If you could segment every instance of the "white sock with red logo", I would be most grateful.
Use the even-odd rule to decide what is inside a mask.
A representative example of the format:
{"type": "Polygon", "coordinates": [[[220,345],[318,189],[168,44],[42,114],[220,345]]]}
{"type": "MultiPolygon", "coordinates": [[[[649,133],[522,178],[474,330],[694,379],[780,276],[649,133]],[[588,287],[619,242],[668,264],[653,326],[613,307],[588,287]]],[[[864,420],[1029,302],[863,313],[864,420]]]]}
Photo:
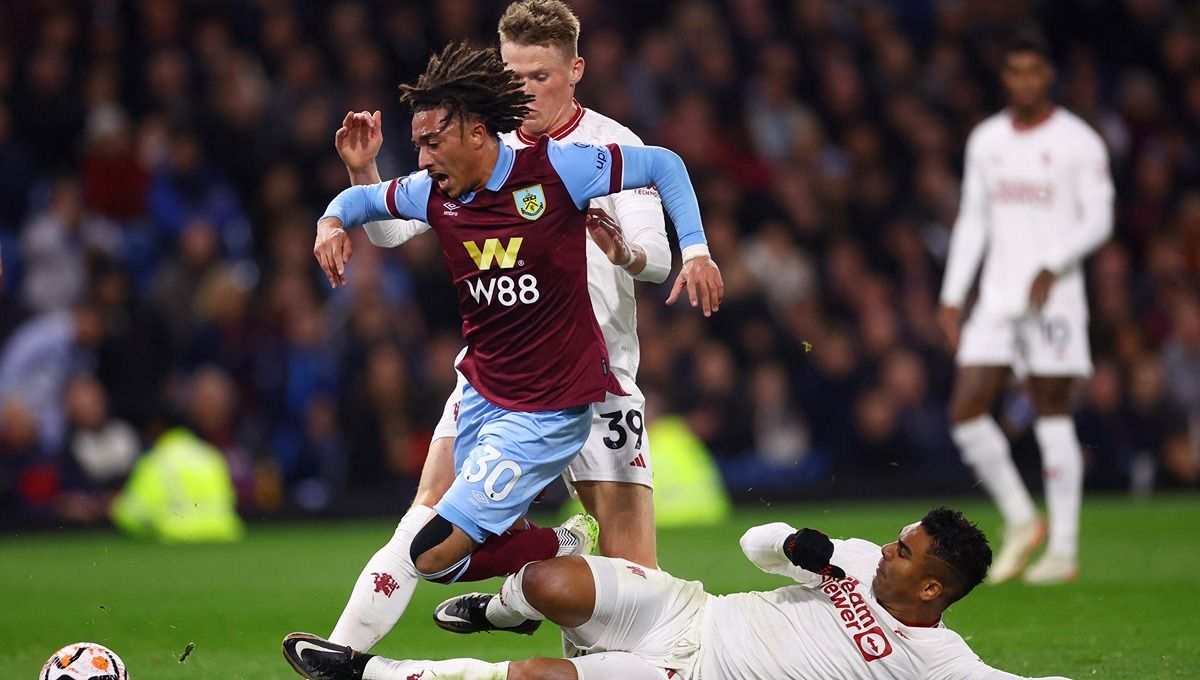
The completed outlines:
{"type": "Polygon", "coordinates": [[[970,466],[999,509],[1007,526],[1019,525],[1033,520],[1036,515],[1035,505],[1012,460],[1008,441],[1000,427],[991,416],[986,414],[952,427],[952,438],[960,449],[963,461],[970,466]]]}
{"type": "Polygon", "coordinates": [[[518,572],[507,577],[502,585],[499,595],[489,601],[485,614],[487,619],[494,625],[501,627],[512,627],[518,625],[527,620],[544,620],[546,617],[530,604],[525,598],[523,592],[523,579],[526,567],[522,567],[518,572]]]}
{"type": "Polygon", "coordinates": [[[1083,458],[1072,418],[1068,416],[1054,416],[1037,419],[1035,426],[1035,432],[1041,451],[1049,525],[1047,551],[1070,558],[1076,558],[1083,482],[1083,458]]]}
{"type": "Polygon", "coordinates": [[[407,512],[398,524],[392,537],[367,563],[357,580],[343,612],[328,639],[338,644],[347,645],[361,652],[367,652],[393,628],[406,609],[417,583],[420,578],[412,562],[410,554],[411,543],[416,534],[434,514],[434,510],[426,506],[415,505],[407,512]]]}
{"type": "Polygon", "coordinates": [[[474,680],[506,680],[508,675],[509,661],[494,663],[475,659],[464,658],[435,661],[413,660],[394,660],[376,656],[367,661],[363,674],[363,680],[474,680]]]}

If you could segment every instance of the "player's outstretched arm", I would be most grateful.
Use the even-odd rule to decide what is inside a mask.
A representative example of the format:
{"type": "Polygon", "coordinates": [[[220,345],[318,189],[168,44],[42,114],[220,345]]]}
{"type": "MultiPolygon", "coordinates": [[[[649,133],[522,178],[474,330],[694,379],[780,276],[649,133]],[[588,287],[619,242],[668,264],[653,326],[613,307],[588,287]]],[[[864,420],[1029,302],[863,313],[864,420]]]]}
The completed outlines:
{"type": "Polygon", "coordinates": [[[392,217],[426,220],[426,205],[433,186],[426,172],[419,172],[387,183],[354,186],[344,190],[330,203],[317,225],[317,235],[314,247],[314,255],[333,288],[346,284],[345,266],[353,252],[346,230],[369,222],[392,217]]]}
{"type": "Polygon", "coordinates": [[[624,187],[655,185],[660,192],[664,204],[676,227],[682,252],[683,264],[666,303],[673,304],[686,287],[692,307],[701,307],[706,317],[719,310],[724,294],[724,286],[720,271],[709,252],[701,221],[695,192],[682,159],[672,151],[661,147],[642,147],[621,145],[617,148],[622,155],[624,176],[622,183],[624,187]]]}
{"type": "MultiPolygon", "coordinates": [[[[694,305],[702,306],[707,316],[716,310],[723,298],[724,288],[719,272],[709,257],[696,194],[682,160],[677,154],[665,148],[649,146],[629,146],[613,144],[603,147],[552,142],[548,150],[550,160],[579,209],[583,209],[591,199],[626,189],[653,186],[657,188],[667,212],[676,226],[680,245],[684,252],[685,268],[689,275],[677,287],[687,286],[694,305]],[[688,265],[687,261],[704,256],[708,263],[688,265]]],[[[673,302],[678,292],[667,301],[673,302]]]]}
{"type": "MultiPolygon", "coordinates": [[[[669,275],[672,267],[672,255],[666,229],[662,202],[656,189],[647,187],[622,191],[612,196],[613,208],[612,216],[630,247],[641,252],[634,263],[625,269],[635,280],[663,283],[669,275]]],[[[618,144],[632,146],[643,146],[643,141],[627,128],[622,128],[614,141],[618,144]]]]}
{"type": "MultiPolygon", "coordinates": [[[[335,133],[335,148],[347,169],[352,185],[365,185],[381,183],[376,160],[383,143],[381,112],[347,112],[340,129],[335,133]]],[[[372,244],[381,247],[395,247],[430,229],[429,225],[419,220],[405,220],[389,219],[364,223],[364,230],[372,244]]]]}
{"type": "Polygon", "coordinates": [[[741,538],[740,545],[746,557],[765,572],[789,577],[805,585],[816,585],[821,581],[821,577],[827,575],[840,578],[846,575],[843,570],[830,564],[835,545],[824,533],[811,529],[797,530],[783,521],[750,528],[741,538]]]}

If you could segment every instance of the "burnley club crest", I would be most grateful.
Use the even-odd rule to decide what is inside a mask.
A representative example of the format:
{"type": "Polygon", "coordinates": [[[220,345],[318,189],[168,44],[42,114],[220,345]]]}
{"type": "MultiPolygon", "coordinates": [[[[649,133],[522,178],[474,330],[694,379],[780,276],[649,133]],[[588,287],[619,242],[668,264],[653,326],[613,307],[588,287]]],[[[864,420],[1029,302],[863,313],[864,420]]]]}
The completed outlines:
{"type": "Polygon", "coordinates": [[[542,187],[540,184],[513,191],[513,195],[518,213],[524,218],[531,221],[536,220],[542,216],[546,208],[546,203],[542,187]]]}

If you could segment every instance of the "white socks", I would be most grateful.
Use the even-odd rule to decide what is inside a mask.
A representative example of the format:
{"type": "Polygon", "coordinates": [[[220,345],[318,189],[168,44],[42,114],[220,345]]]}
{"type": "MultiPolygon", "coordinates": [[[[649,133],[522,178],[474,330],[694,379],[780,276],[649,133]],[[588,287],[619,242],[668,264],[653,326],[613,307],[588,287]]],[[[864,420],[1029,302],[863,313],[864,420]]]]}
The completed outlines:
{"type": "Polygon", "coordinates": [[[414,678],[425,678],[443,680],[506,680],[508,674],[509,662],[494,663],[465,658],[436,661],[410,660],[394,660],[376,656],[368,660],[363,673],[363,680],[410,680],[414,678]]]}
{"type": "Polygon", "coordinates": [[[1074,559],[1077,553],[1079,523],[1083,476],[1083,458],[1072,418],[1068,416],[1054,416],[1037,419],[1035,426],[1035,433],[1041,452],[1047,508],[1049,517],[1048,552],[1074,559]]]}
{"type": "Polygon", "coordinates": [[[999,508],[1007,526],[1013,526],[1032,521],[1036,515],[1035,505],[1013,462],[1008,441],[1000,427],[990,415],[986,414],[954,426],[951,435],[961,451],[962,459],[973,468],[976,475],[999,508]]]}
{"type": "Polygon", "coordinates": [[[400,521],[393,536],[367,563],[357,580],[344,610],[329,638],[333,642],[351,647],[362,652],[367,652],[393,628],[407,607],[419,577],[410,557],[411,543],[416,534],[434,514],[434,509],[424,506],[413,506],[400,521]]]}
{"type": "Polygon", "coordinates": [[[525,567],[522,567],[518,572],[507,577],[502,585],[499,595],[489,601],[485,614],[487,619],[494,625],[504,627],[512,627],[520,624],[526,620],[544,620],[546,617],[528,603],[523,594],[522,584],[525,567]]]}

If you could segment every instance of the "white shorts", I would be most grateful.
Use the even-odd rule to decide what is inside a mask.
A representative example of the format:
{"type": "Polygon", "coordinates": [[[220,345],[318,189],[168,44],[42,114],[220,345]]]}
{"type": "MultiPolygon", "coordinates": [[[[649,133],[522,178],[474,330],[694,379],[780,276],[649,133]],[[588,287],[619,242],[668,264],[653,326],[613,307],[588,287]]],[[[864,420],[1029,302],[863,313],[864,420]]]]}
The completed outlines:
{"type": "Polygon", "coordinates": [[[961,366],[1010,366],[1018,376],[1090,376],[1092,369],[1088,331],[1088,316],[1086,308],[1073,304],[1054,305],[1052,300],[1041,312],[1015,318],[997,315],[978,308],[973,311],[962,329],[960,346],[956,356],[957,364],[961,366]]]}
{"type": "MultiPolygon", "coordinates": [[[[608,394],[604,402],[594,405],[591,432],[583,448],[562,475],[573,494],[575,481],[605,481],[634,483],[653,488],[652,470],[649,452],[649,436],[645,421],[645,399],[633,378],[620,369],[615,369],[619,382],[630,395],[622,396],[608,394]]],[[[457,419],[465,378],[456,370],[457,382],[454,390],[445,404],[442,416],[434,430],[433,439],[457,436],[457,419]]]]}
{"type": "Polygon", "coordinates": [[[678,579],[665,572],[640,566],[626,560],[593,556],[584,556],[592,572],[596,590],[596,606],[591,618],[581,627],[563,630],[564,636],[586,656],[606,652],[630,652],[653,667],[674,671],[682,677],[688,677],[699,658],[699,645],[707,596],[701,582],[678,579]]]}

